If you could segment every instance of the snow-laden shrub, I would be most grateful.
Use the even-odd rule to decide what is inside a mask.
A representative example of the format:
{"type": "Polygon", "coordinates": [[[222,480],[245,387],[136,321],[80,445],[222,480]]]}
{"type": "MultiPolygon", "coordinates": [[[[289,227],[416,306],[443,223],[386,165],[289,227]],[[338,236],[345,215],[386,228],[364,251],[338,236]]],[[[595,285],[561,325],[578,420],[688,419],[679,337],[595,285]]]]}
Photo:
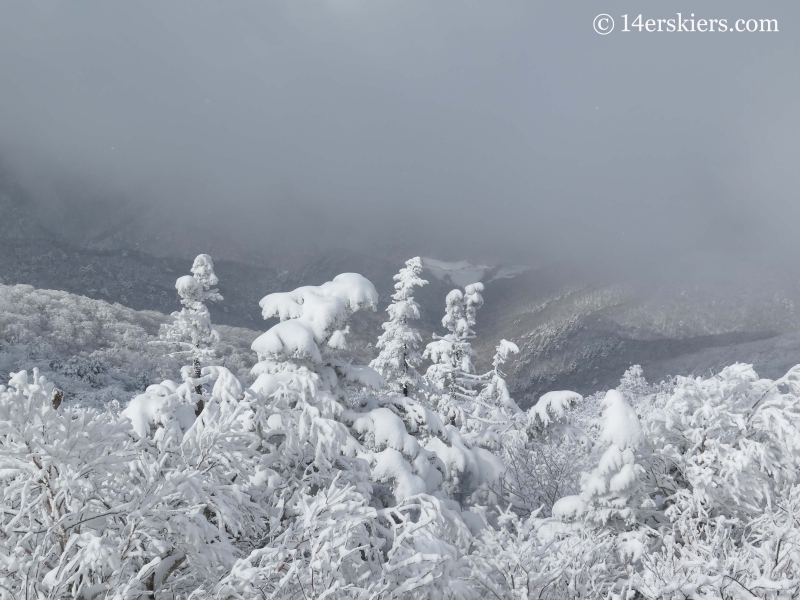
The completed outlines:
{"type": "Polygon", "coordinates": [[[166,592],[185,595],[201,586],[213,585],[232,567],[241,546],[263,537],[269,522],[263,507],[255,502],[264,491],[255,478],[262,468],[260,455],[256,455],[257,435],[244,415],[241,403],[231,401],[221,390],[210,398],[204,415],[184,432],[166,425],[157,440],[138,436],[127,418],[82,407],[53,407],[53,386],[35,371],[32,378],[25,371],[13,375],[8,388],[0,385],[0,480],[2,492],[1,528],[4,538],[0,551],[0,598],[8,600],[26,597],[95,598],[165,597],[166,592]]]}
{"type": "Polygon", "coordinates": [[[380,555],[384,541],[374,532],[378,513],[368,504],[368,498],[351,485],[342,484],[335,476],[329,487],[321,490],[315,495],[301,498],[298,514],[269,545],[258,549],[236,562],[229,575],[216,588],[215,597],[226,600],[263,596],[283,599],[302,598],[370,598],[381,585],[382,560],[380,555]]]}
{"type": "Polygon", "coordinates": [[[630,579],[635,572],[635,568],[619,539],[608,531],[594,531],[578,526],[566,526],[553,520],[540,518],[536,513],[522,519],[512,511],[501,514],[497,527],[485,529],[476,540],[471,552],[465,561],[461,577],[471,584],[469,598],[497,598],[505,600],[596,598],[626,598],[633,591],[630,579]]]}
{"type": "Polygon", "coordinates": [[[738,364],[723,369],[718,375],[708,378],[679,378],[674,393],[661,410],[654,411],[647,421],[647,433],[652,447],[653,485],[664,495],[669,518],[698,517],[713,519],[718,516],[743,519],[758,515],[797,481],[800,453],[800,368],[796,367],[776,381],[759,379],[751,365],[738,364]]]}
{"type": "Polygon", "coordinates": [[[800,488],[794,485],[786,496],[774,505],[766,507],[763,514],[744,524],[720,516],[710,520],[682,520],[676,524],[675,530],[663,535],[659,549],[643,556],[641,569],[634,578],[636,588],[644,598],[661,600],[675,598],[711,597],[716,598],[760,598],[774,600],[797,597],[800,591],[800,488]]]}

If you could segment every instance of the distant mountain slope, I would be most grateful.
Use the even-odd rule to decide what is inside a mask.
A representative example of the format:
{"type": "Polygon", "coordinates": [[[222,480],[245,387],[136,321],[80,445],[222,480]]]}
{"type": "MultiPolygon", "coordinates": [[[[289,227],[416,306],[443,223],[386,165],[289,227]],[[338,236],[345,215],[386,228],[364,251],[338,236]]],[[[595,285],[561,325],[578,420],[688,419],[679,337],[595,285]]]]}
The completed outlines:
{"type": "MultiPolygon", "coordinates": [[[[570,388],[585,394],[613,387],[630,364],[642,363],[647,379],[655,382],[673,375],[707,374],[735,361],[753,363],[761,375],[775,378],[800,359],[800,329],[792,298],[765,286],[755,290],[729,291],[724,301],[718,298],[720,289],[683,291],[653,290],[649,293],[619,285],[579,285],[578,280],[545,269],[524,278],[491,283],[485,293],[486,303],[479,313],[478,337],[474,342],[479,369],[487,368],[495,344],[503,337],[517,342],[522,352],[508,367],[513,393],[522,405],[529,405],[545,391],[570,388]]],[[[134,310],[124,306],[59,291],[41,290],[24,285],[0,286],[0,378],[17,369],[33,365],[52,373],[51,377],[69,392],[97,402],[125,398],[161,377],[175,377],[181,361],[163,358],[164,349],[149,343],[167,316],[160,312],[134,310]]],[[[249,330],[219,325],[224,341],[223,361],[245,378],[255,358],[248,345],[269,325],[259,318],[249,330]]],[[[353,318],[349,340],[358,361],[367,362],[374,356],[374,346],[385,311],[358,313],[353,318]]],[[[428,317],[420,323],[425,343],[436,330],[448,285],[433,283],[419,298],[428,317]]],[[[148,295],[128,291],[135,300],[148,301],[148,295]]]]}
{"type": "MultiPolygon", "coordinates": [[[[647,284],[622,278],[608,278],[561,267],[542,268],[509,281],[497,281],[486,287],[486,305],[479,314],[478,338],[475,345],[481,358],[489,357],[492,345],[503,337],[516,341],[522,352],[509,369],[514,392],[522,405],[527,406],[547,390],[566,388],[586,393],[614,386],[630,364],[642,364],[648,379],[656,381],[677,374],[703,373],[736,361],[753,362],[773,377],[782,369],[770,370],[781,361],[777,356],[794,348],[793,336],[800,330],[800,316],[795,309],[800,300],[795,280],[765,268],[756,273],[745,265],[740,271],[708,273],[696,278],[689,273],[682,279],[647,284]]],[[[786,359],[785,366],[798,363],[800,353],[786,359]]]]}
{"type": "MultiPolygon", "coordinates": [[[[586,393],[615,385],[629,364],[641,363],[649,380],[656,380],[680,373],[703,372],[740,359],[766,368],[781,361],[777,354],[787,353],[786,365],[800,362],[792,337],[800,328],[797,268],[777,267],[768,263],[674,264],[670,272],[641,274],[601,271],[577,264],[550,264],[531,269],[520,265],[499,265],[488,260],[443,260],[427,257],[424,276],[430,283],[416,292],[422,315],[418,325],[426,344],[434,333],[444,334],[441,324],[446,294],[456,285],[478,277],[486,283],[485,306],[479,311],[475,344],[478,369],[488,369],[494,347],[502,337],[517,342],[522,352],[508,368],[511,386],[521,405],[527,406],[546,390],[566,388],[586,393]]],[[[370,360],[393,288],[392,278],[407,258],[424,251],[378,245],[369,252],[309,250],[305,258],[248,254],[246,248],[259,246],[257,240],[222,239],[209,228],[199,230],[170,220],[154,211],[142,213],[123,201],[116,212],[93,215],[92,210],[100,201],[71,196],[59,210],[77,210],[69,226],[59,230],[56,213],[43,220],[40,209],[13,180],[0,172],[0,209],[4,231],[0,241],[0,284],[27,284],[36,288],[61,290],[114,304],[168,314],[180,307],[174,289],[175,278],[188,272],[194,254],[211,251],[225,302],[210,307],[213,322],[262,332],[270,325],[262,320],[258,302],[265,294],[326,282],[341,272],[358,272],[373,281],[380,295],[380,310],[355,314],[349,340],[359,361],[370,360]],[[214,247],[227,256],[247,256],[243,262],[214,257],[214,247]],[[158,256],[170,249],[181,256],[158,256]],[[81,229],[77,222],[93,222],[81,229]]]]}

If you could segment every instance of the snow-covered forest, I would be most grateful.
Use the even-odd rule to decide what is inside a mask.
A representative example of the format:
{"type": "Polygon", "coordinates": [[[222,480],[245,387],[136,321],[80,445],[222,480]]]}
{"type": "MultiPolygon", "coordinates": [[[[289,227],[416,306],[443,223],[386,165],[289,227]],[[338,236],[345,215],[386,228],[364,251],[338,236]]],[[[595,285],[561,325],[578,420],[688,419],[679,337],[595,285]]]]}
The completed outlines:
{"type": "Polygon", "coordinates": [[[244,330],[213,325],[207,302],[224,303],[211,257],[201,254],[175,285],[183,309],[169,317],[27,286],[1,286],[0,405],[0,599],[23,599],[362,599],[795,598],[800,596],[800,365],[776,380],[761,379],[750,365],[734,364],[711,376],[648,383],[640,366],[630,366],[617,387],[587,396],[561,389],[545,393],[525,413],[513,399],[504,375],[519,350],[514,340],[501,340],[479,373],[472,345],[484,305],[484,284],[471,283],[443,297],[442,330],[427,340],[414,328],[421,311],[414,294],[426,284],[419,257],[400,268],[371,364],[357,365],[348,346],[352,314],[377,310],[378,294],[372,283],[360,274],[344,273],[325,283],[267,295],[260,302],[263,317],[274,324],[255,340],[244,330]]]}

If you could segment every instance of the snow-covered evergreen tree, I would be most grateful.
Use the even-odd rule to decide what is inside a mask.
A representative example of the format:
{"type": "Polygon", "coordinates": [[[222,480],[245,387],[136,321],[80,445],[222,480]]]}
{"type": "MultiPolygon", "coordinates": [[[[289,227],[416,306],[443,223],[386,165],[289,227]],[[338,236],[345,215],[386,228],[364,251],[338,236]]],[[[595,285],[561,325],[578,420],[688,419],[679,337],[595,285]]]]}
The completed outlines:
{"type": "MultiPolygon", "coordinates": [[[[220,301],[224,299],[214,287],[218,282],[211,257],[206,254],[200,254],[195,259],[191,270],[192,274],[178,278],[175,285],[183,308],[178,312],[173,313],[174,322],[162,327],[161,339],[166,342],[180,346],[182,354],[188,354],[192,359],[192,365],[184,368],[184,377],[201,379],[201,367],[215,357],[215,348],[219,341],[219,334],[212,324],[206,301],[220,301]]],[[[194,389],[197,394],[203,393],[198,384],[194,389]]],[[[198,405],[198,414],[202,407],[198,405]]]]}
{"type": "Polygon", "coordinates": [[[358,310],[367,309],[376,310],[378,295],[372,283],[360,275],[353,273],[345,273],[320,286],[303,286],[291,292],[270,294],[261,300],[262,314],[265,319],[278,317],[281,321],[256,339],[251,346],[260,359],[252,371],[258,378],[253,387],[271,394],[276,386],[284,383],[293,385],[296,391],[314,388],[316,399],[326,395],[327,401],[346,400],[347,387],[352,384],[360,384],[376,388],[383,386],[381,375],[368,366],[353,365],[348,352],[346,337],[350,316],[358,310]]]}
{"type": "Polygon", "coordinates": [[[625,398],[627,402],[633,406],[637,401],[651,392],[650,387],[644,376],[642,367],[637,364],[628,368],[623,375],[620,381],[620,385],[616,388],[625,398]]]}
{"type": "Polygon", "coordinates": [[[466,414],[465,437],[473,444],[495,451],[500,451],[502,444],[502,435],[515,426],[524,426],[524,414],[511,396],[501,367],[511,355],[519,352],[518,346],[504,339],[498,344],[493,360],[493,369],[481,377],[485,383],[472,405],[472,410],[466,414]]]}
{"type": "Polygon", "coordinates": [[[652,501],[645,495],[643,483],[641,479],[644,469],[636,460],[636,452],[645,440],[643,430],[637,415],[618,390],[608,390],[603,401],[604,411],[600,441],[608,445],[596,468],[582,477],[580,495],[561,498],[553,507],[553,515],[564,518],[584,517],[603,525],[617,521],[629,527],[640,519],[640,510],[651,505],[652,501]]]}
{"type": "Polygon", "coordinates": [[[480,399],[489,405],[500,408],[505,412],[511,415],[519,415],[523,413],[510,394],[504,373],[501,368],[510,358],[514,354],[519,352],[517,345],[502,338],[496,349],[492,364],[493,368],[488,375],[488,382],[480,394],[480,399]]]}
{"type": "Polygon", "coordinates": [[[354,365],[347,353],[345,335],[348,319],[356,310],[375,309],[378,294],[369,281],[357,274],[343,274],[320,286],[306,286],[288,293],[268,295],[260,302],[266,319],[277,315],[283,320],[252,343],[261,360],[252,371],[258,376],[251,389],[272,400],[272,405],[287,407],[282,420],[301,423],[302,435],[309,436],[310,449],[322,443],[322,448],[305,460],[314,461],[317,473],[333,473],[335,465],[355,470],[368,466],[374,500],[382,505],[391,506],[417,494],[450,493],[469,493],[487,477],[492,478],[499,465],[488,454],[479,456],[462,442],[459,431],[443,424],[439,415],[409,397],[376,393],[385,383],[371,367],[354,365]],[[357,396],[349,393],[354,387],[362,391],[357,396]],[[322,456],[328,463],[321,467],[322,456]]]}
{"type": "Polygon", "coordinates": [[[477,393],[476,386],[481,380],[476,375],[472,359],[473,351],[470,341],[476,336],[472,328],[475,324],[476,312],[483,304],[481,293],[484,289],[483,283],[478,282],[465,287],[464,292],[457,289],[451,291],[446,298],[446,313],[442,321],[443,326],[450,332],[444,336],[434,335],[434,341],[428,344],[423,355],[433,363],[426,372],[426,377],[434,389],[434,397],[438,408],[450,423],[460,427],[464,425],[464,410],[469,408],[477,393]]]}
{"type": "Polygon", "coordinates": [[[376,345],[381,351],[369,365],[383,376],[391,390],[408,396],[410,390],[419,387],[422,378],[417,369],[422,360],[419,350],[421,339],[419,332],[411,326],[410,322],[419,319],[419,307],[413,296],[414,288],[426,285],[427,281],[420,278],[422,263],[418,256],[407,261],[405,266],[395,277],[395,292],[392,296],[392,302],[386,309],[390,319],[382,325],[384,333],[380,336],[376,345]]]}

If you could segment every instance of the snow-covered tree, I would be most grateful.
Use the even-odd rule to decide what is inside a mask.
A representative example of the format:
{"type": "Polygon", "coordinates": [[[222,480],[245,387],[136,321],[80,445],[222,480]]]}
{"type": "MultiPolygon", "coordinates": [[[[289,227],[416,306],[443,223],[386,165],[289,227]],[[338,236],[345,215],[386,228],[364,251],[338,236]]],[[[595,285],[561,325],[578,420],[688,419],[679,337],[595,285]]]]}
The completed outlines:
{"type": "MultiPolygon", "coordinates": [[[[236,380],[229,374],[218,379],[202,417],[186,430],[164,424],[169,415],[154,409],[144,417],[149,426],[154,416],[162,425],[159,439],[137,436],[127,416],[144,407],[140,402],[125,416],[79,407],[53,408],[53,386],[34,371],[32,378],[24,371],[12,376],[9,389],[0,384],[0,532],[0,599],[43,598],[185,598],[196,589],[215,585],[235,562],[239,545],[263,538],[268,516],[256,501],[264,487],[257,479],[262,460],[254,451],[258,437],[238,403],[220,390],[236,380]]],[[[162,404],[171,405],[171,399],[164,397],[162,404]]]]}
{"type": "Polygon", "coordinates": [[[261,360],[252,371],[258,376],[251,389],[272,401],[273,406],[285,406],[284,421],[298,423],[301,434],[312,442],[308,449],[319,448],[304,460],[313,462],[317,473],[335,474],[335,465],[357,471],[359,464],[368,468],[374,500],[384,506],[391,506],[417,494],[434,494],[446,487],[447,493],[469,493],[487,477],[493,477],[498,465],[490,456],[479,456],[462,441],[458,430],[443,424],[438,414],[411,398],[392,394],[382,395],[375,393],[383,384],[382,378],[370,367],[354,365],[347,354],[345,332],[350,314],[364,308],[376,308],[377,292],[369,281],[357,274],[343,274],[318,287],[306,286],[285,294],[271,294],[260,301],[266,319],[277,315],[283,320],[252,343],[261,360]],[[348,390],[359,385],[362,393],[353,396],[348,390]]]}
{"type": "Polygon", "coordinates": [[[511,429],[524,424],[524,414],[510,395],[503,371],[501,367],[511,355],[519,352],[518,346],[504,339],[496,346],[496,352],[493,358],[493,369],[479,378],[485,383],[472,404],[470,412],[465,413],[465,437],[469,442],[494,451],[500,451],[502,444],[502,435],[511,429]]]}
{"type": "Polygon", "coordinates": [[[419,350],[421,339],[419,332],[411,326],[410,322],[419,319],[419,307],[413,296],[414,288],[426,285],[427,281],[420,278],[422,271],[422,264],[419,256],[406,261],[406,265],[395,277],[395,292],[392,296],[392,302],[386,309],[390,319],[382,325],[384,332],[379,338],[376,345],[381,351],[369,365],[383,376],[391,390],[408,396],[410,390],[419,387],[422,378],[417,369],[422,360],[419,350]]]}
{"type": "Polygon", "coordinates": [[[472,328],[475,324],[476,312],[483,304],[481,293],[484,289],[483,283],[478,282],[465,287],[464,292],[457,289],[451,291],[446,298],[446,313],[442,321],[443,326],[450,332],[444,336],[434,335],[434,341],[428,344],[423,356],[433,363],[425,374],[435,391],[434,395],[439,409],[452,424],[460,427],[464,425],[464,410],[471,408],[471,404],[477,394],[476,387],[480,380],[476,375],[472,359],[473,351],[470,341],[476,336],[472,328]]]}
{"type": "MultiPolygon", "coordinates": [[[[216,356],[216,347],[219,341],[219,334],[212,324],[206,301],[222,301],[222,297],[214,286],[219,283],[214,271],[213,261],[208,254],[200,254],[195,258],[191,270],[192,274],[178,278],[175,285],[183,308],[178,312],[173,313],[174,322],[162,327],[161,339],[166,342],[177,345],[182,349],[181,353],[192,357],[192,365],[184,369],[184,377],[200,379],[201,375],[201,366],[216,356]]],[[[203,393],[198,384],[194,389],[197,394],[203,393]]],[[[198,414],[202,407],[198,405],[198,414]]]]}
{"type": "Polygon", "coordinates": [[[674,392],[662,409],[653,412],[645,423],[653,454],[652,484],[665,499],[668,514],[673,519],[712,519],[719,517],[746,519],[758,514],[797,481],[800,456],[800,366],[792,368],[786,375],[775,381],[759,379],[751,365],[737,364],[725,368],[717,375],[707,379],[679,377],[674,392]]]}
{"type": "Polygon", "coordinates": [[[620,380],[620,384],[616,389],[623,395],[627,402],[633,406],[638,400],[650,393],[650,387],[644,376],[642,367],[636,364],[627,369],[620,380]]]}
{"type": "Polygon", "coordinates": [[[519,415],[523,413],[510,395],[504,373],[501,368],[509,359],[511,355],[519,352],[517,345],[502,338],[496,349],[492,364],[494,368],[487,375],[488,382],[479,395],[482,401],[491,406],[497,407],[511,415],[519,415]]]}
{"type": "Polygon", "coordinates": [[[261,300],[262,314],[265,319],[278,317],[281,321],[254,341],[252,347],[260,358],[252,372],[259,377],[254,385],[255,389],[272,390],[277,385],[291,380],[302,389],[313,387],[318,395],[323,392],[333,399],[346,399],[346,387],[352,382],[379,388],[383,383],[381,377],[370,367],[354,365],[349,357],[346,339],[348,319],[354,312],[366,308],[376,310],[378,295],[372,283],[360,275],[353,273],[345,273],[320,286],[303,286],[291,292],[270,294],[261,300]]]}
{"type": "Polygon", "coordinates": [[[675,597],[694,598],[755,598],[773,600],[797,597],[800,591],[800,487],[794,485],[776,504],[765,507],[763,514],[756,516],[745,524],[721,516],[701,523],[678,522],[675,529],[661,535],[656,549],[642,556],[641,567],[633,578],[634,587],[642,598],[653,600],[675,597]]]}
{"type": "Polygon", "coordinates": [[[581,482],[581,495],[563,497],[553,506],[553,515],[563,518],[585,517],[603,525],[618,521],[626,526],[636,523],[641,509],[653,504],[644,492],[644,486],[641,479],[644,469],[636,460],[636,452],[645,440],[643,430],[637,415],[618,390],[608,390],[603,401],[604,409],[600,442],[608,445],[596,468],[583,475],[581,482]]]}

